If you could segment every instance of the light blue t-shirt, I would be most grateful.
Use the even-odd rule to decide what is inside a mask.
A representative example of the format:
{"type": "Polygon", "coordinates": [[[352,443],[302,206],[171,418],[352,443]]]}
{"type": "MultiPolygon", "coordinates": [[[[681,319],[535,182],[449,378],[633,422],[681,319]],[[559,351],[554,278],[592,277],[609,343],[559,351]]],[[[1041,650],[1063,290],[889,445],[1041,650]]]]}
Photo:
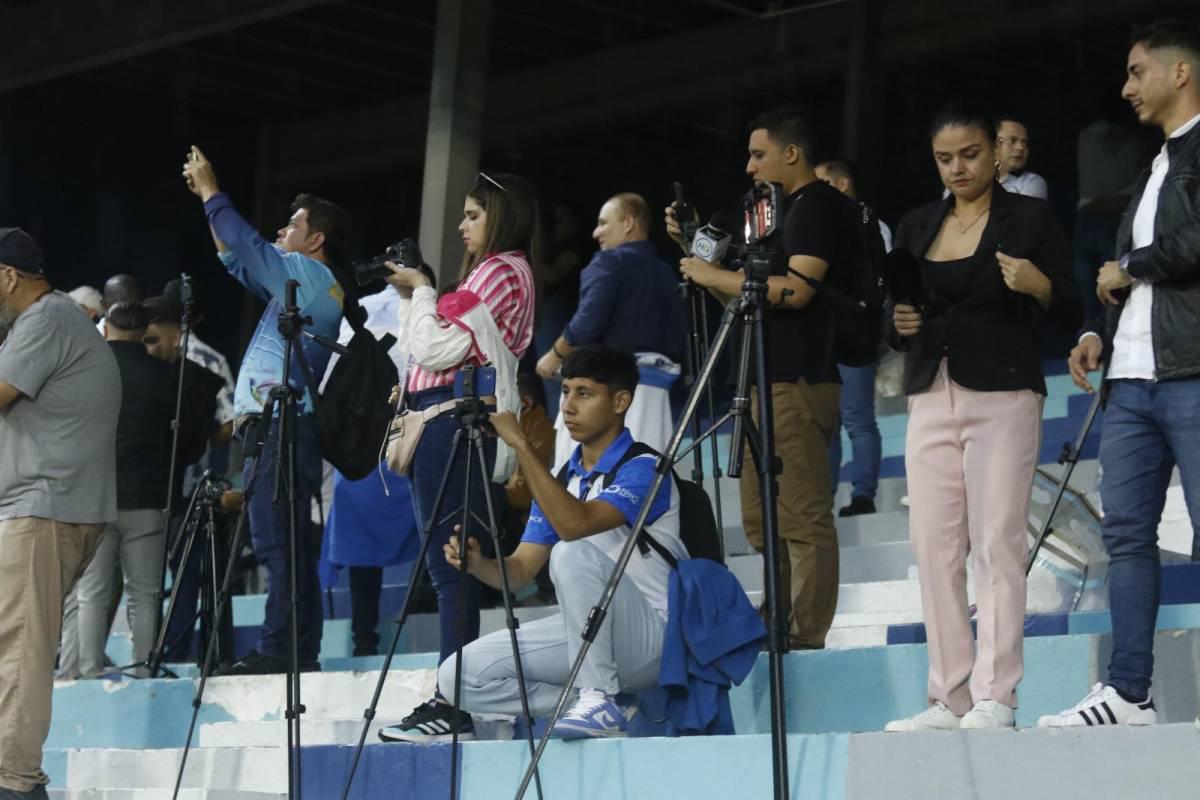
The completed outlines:
{"type": "MultiPolygon", "coordinates": [[[[283,369],[284,341],[278,330],[278,318],[283,309],[286,283],[290,280],[298,280],[297,303],[302,317],[311,317],[310,332],[336,340],[342,315],[343,293],[331,270],[324,264],[303,254],[283,252],[265,239],[236,211],[227,195],[218,192],[205,203],[205,211],[216,236],[230,248],[218,255],[232,276],[267,304],[239,368],[234,397],[235,414],[261,413],[272,388],[280,384],[283,369]]],[[[331,351],[306,337],[302,337],[302,347],[315,383],[324,375],[331,351]]],[[[298,354],[294,354],[288,383],[302,391],[299,413],[311,413],[315,410],[298,354]]]]}

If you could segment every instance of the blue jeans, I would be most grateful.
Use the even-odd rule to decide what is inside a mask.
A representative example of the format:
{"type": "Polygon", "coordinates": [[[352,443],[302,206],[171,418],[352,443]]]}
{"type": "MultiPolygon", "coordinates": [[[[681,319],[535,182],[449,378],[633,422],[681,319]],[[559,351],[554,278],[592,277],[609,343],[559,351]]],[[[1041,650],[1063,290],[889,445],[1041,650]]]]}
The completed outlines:
{"type": "MultiPolygon", "coordinates": [[[[277,507],[273,502],[279,424],[277,419],[271,423],[253,480],[253,493],[247,511],[252,547],[260,565],[267,569],[268,585],[265,616],[257,649],[258,653],[287,658],[290,653],[289,633],[290,611],[289,577],[287,565],[289,522],[287,505],[283,496],[277,507]]],[[[298,632],[298,648],[301,665],[314,662],[318,659],[323,628],[323,614],[317,566],[319,551],[312,540],[311,503],[313,492],[320,489],[322,474],[320,449],[315,420],[311,415],[298,415],[296,429],[296,483],[298,632]]],[[[249,486],[251,463],[248,459],[243,469],[243,486],[249,486]]]]}
{"type": "Polygon", "coordinates": [[[1173,466],[1179,465],[1186,502],[1194,525],[1194,541],[1200,542],[1200,447],[1200,378],[1174,381],[1113,380],[1106,409],[1100,450],[1101,490],[1104,512],[1102,523],[1103,540],[1110,558],[1109,589],[1113,634],[1113,650],[1109,670],[1109,685],[1136,698],[1148,696],[1153,668],[1153,644],[1160,598],[1161,570],[1157,531],[1173,466]]]}
{"type": "MultiPolygon", "coordinates": [[[[882,456],[881,437],[875,416],[875,390],[876,364],[865,367],[838,366],[843,384],[840,403],[841,424],[846,428],[852,447],[851,475],[852,483],[852,497],[876,498],[882,456]]],[[[842,458],[840,431],[832,437],[829,450],[830,473],[834,492],[837,488],[842,458]]]]}
{"type": "MultiPolygon", "coordinates": [[[[490,535],[486,527],[487,515],[485,491],[492,492],[491,471],[496,455],[496,440],[490,436],[484,439],[488,474],[481,477],[473,451],[465,435],[447,477],[446,468],[451,456],[454,437],[461,420],[452,412],[446,412],[425,424],[411,467],[412,499],[417,522],[423,531],[430,525],[439,488],[446,476],[445,491],[429,533],[430,538],[425,563],[438,599],[440,638],[440,663],[457,650],[460,607],[460,586],[465,595],[462,645],[475,641],[479,634],[480,583],[473,577],[462,573],[446,562],[443,547],[454,533],[454,525],[462,523],[468,462],[471,466],[470,520],[467,535],[476,538],[486,550],[490,535]]],[[[445,387],[418,392],[408,402],[409,408],[422,409],[453,399],[452,387],[445,387]]]]}

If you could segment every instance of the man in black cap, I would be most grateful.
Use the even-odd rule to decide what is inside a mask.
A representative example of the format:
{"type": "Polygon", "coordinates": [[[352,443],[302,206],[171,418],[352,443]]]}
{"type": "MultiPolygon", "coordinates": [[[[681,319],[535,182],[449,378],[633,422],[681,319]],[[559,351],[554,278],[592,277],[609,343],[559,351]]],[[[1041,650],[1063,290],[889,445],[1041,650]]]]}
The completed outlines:
{"type": "Polygon", "coordinates": [[[122,388],[116,361],[86,315],[65,295],[54,291],[46,275],[43,254],[31,236],[16,228],[0,228],[0,450],[0,574],[6,577],[0,596],[0,800],[45,798],[48,779],[41,767],[42,748],[50,726],[53,664],[60,636],[63,600],[94,554],[103,524],[116,521],[115,443],[122,388]]]}

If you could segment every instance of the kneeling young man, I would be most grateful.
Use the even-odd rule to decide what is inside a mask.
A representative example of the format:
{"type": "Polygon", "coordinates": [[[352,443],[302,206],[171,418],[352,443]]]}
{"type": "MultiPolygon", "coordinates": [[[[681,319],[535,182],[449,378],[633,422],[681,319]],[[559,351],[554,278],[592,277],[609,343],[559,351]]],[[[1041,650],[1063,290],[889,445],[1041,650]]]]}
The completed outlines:
{"type": "MultiPolygon", "coordinates": [[[[519,546],[505,562],[512,591],[530,583],[548,561],[562,613],[520,626],[518,638],[530,710],[535,717],[551,714],[580,648],[588,612],[598,602],[654,480],[655,457],[647,453],[618,464],[634,442],[624,423],[638,380],[637,362],[631,352],[591,345],[572,352],[563,363],[562,409],[565,423],[578,445],[567,463],[568,484],[564,488],[530,446],[513,414],[495,414],[490,419],[498,435],[515,450],[533,497],[529,521],[519,546]]],[[[578,701],[554,728],[560,738],[612,737],[625,735],[628,717],[615,700],[618,692],[635,692],[657,685],[667,612],[669,565],[649,548],[634,552],[605,621],[587,655],[577,679],[578,701]]],[[[518,716],[522,711],[509,631],[501,630],[467,644],[462,655],[460,739],[474,736],[469,712],[518,716]]],[[[437,695],[398,725],[380,731],[385,740],[425,741],[450,739],[454,713],[449,701],[455,690],[455,659],[451,656],[439,667],[437,695]]],[[[668,479],[653,500],[645,531],[680,560],[689,557],[679,535],[678,495],[668,479]]],[[[486,585],[501,588],[498,562],[481,556],[477,540],[468,539],[467,570],[486,585]]],[[[460,568],[457,538],[444,548],[448,563],[460,568]]]]}

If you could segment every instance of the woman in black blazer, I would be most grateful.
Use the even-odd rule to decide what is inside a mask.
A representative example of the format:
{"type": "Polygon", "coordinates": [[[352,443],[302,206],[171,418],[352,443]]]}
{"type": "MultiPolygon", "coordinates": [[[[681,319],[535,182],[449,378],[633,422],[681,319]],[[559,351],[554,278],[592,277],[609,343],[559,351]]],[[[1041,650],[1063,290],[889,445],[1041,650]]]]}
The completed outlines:
{"type": "Polygon", "coordinates": [[[934,159],[949,196],[906,215],[896,235],[896,249],[908,252],[919,273],[910,297],[894,297],[892,345],[907,352],[905,382],[910,404],[906,448],[911,540],[917,557],[929,651],[928,710],[888,724],[887,730],[1011,727],[1022,663],[1028,504],[1040,441],[1042,407],[1046,390],[1035,335],[1036,322],[1044,315],[1066,332],[1077,330],[1082,313],[1068,244],[1046,201],[1008,193],[996,182],[995,125],[983,114],[954,110],[938,116],[931,133],[934,159]],[[967,604],[966,557],[972,555],[978,613],[978,653],[974,649],[967,604]]]}

